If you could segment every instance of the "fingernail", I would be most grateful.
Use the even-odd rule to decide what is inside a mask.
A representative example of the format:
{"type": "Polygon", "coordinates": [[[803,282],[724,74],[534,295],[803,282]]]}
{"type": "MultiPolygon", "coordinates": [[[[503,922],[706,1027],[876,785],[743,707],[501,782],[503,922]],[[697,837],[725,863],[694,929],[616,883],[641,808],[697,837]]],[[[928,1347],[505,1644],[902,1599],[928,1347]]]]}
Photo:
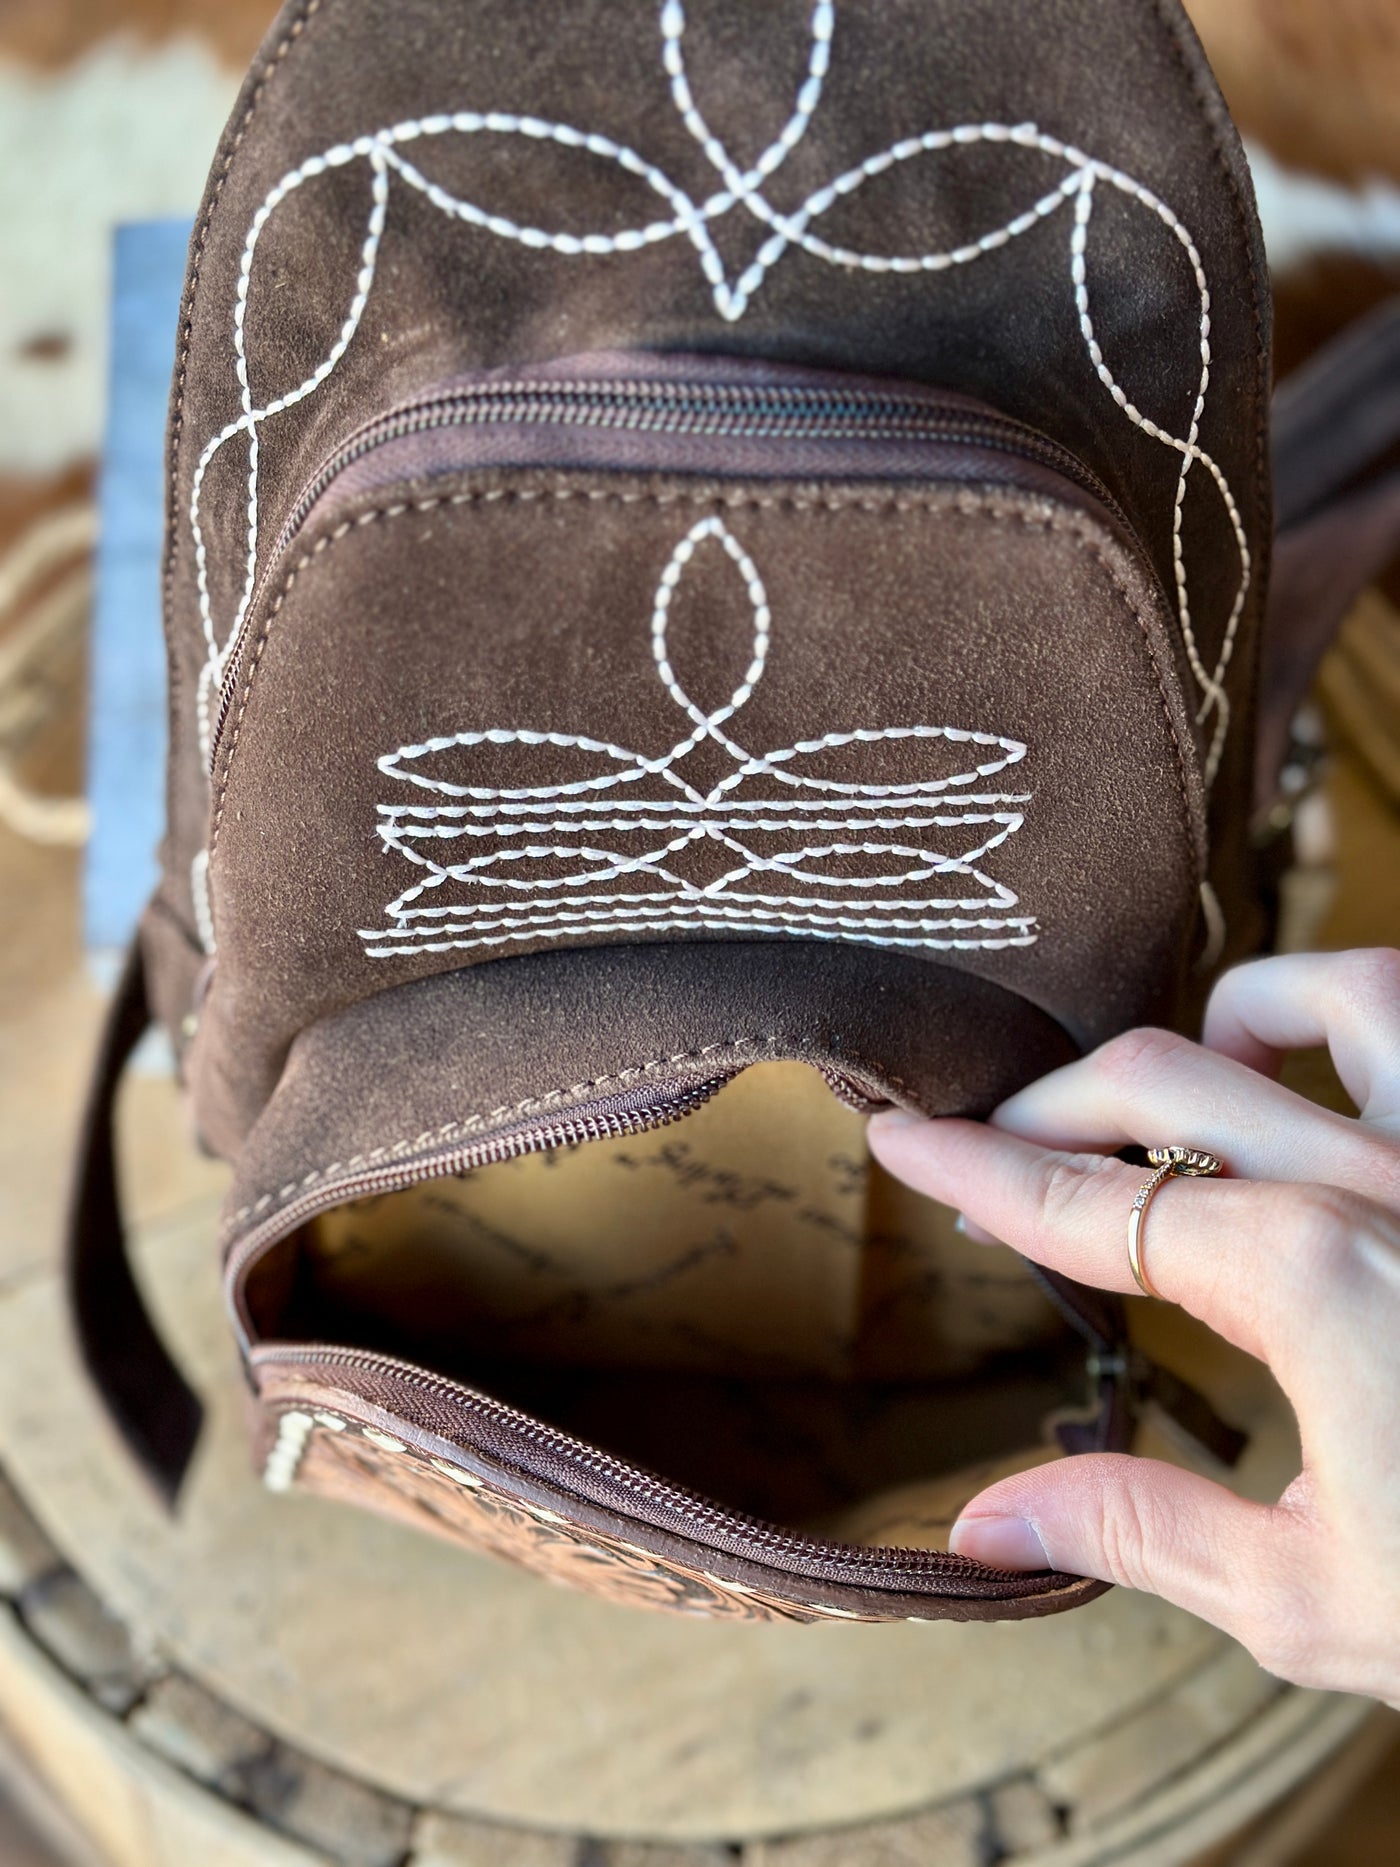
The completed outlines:
{"type": "Polygon", "coordinates": [[[968,1219],[965,1213],[957,1212],[953,1224],[953,1229],[959,1234],[980,1245],[988,1246],[1002,1243],[996,1237],[968,1219]]]}
{"type": "Polygon", "coordinates": [[[888,1106],[877,1111],[871,1118],[872,1122],[888,1128],[898,1128],[923,1125],[927,1122],[927,1118],[917,1111],[897,1106],[888,1106]]]}
{"type": "Polygon", "coordinates": [[[1015,1570],[1045,1570],[1053,1566],[1034,1526],[1020,1517],[992,1516],[960,1518],[954,1525],[949,1538],[950,1551],[976,1560],[993,1567],[1015,1570]]]}
{"type": "Polygon", "coordinates": [[[1022,1093],[1018,1092],[999,1105],[987,1119],[992,1126],[1014,1128],[1025,1098],[1022,1093]]]}

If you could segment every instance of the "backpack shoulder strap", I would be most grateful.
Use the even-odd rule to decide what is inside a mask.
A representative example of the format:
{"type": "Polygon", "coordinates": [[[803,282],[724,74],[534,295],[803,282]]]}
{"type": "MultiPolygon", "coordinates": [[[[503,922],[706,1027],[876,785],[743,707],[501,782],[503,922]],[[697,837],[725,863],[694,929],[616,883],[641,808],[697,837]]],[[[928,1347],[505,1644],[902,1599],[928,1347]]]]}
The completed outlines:
{"type": "Polygon", "coordinates": [[[164,1501],[173,1501],[198,1439],[203,1409],[158,1336],[137,1284],[126,1246],[115,1155],[114,1117],[116,1097],[128,1062],[152,1022],[139,943],[132,941],[108,1014],[81,1128],[76,1168],[66,1225],[66,1275],[69,1300],[82,1361],[129,1447],[164,1501]]]}
{"type": "Polygon", "coordinates": [[[1305,697],[1323,657],[1357,596],[1400,552],[1400,296],[1348,327],[1280,386],[1273,405],[1273,468],[1278,530],[1261,650],[1255,793],[1256,810],[1266,810],[1273,801],[1294,714],[1305,697]]]}

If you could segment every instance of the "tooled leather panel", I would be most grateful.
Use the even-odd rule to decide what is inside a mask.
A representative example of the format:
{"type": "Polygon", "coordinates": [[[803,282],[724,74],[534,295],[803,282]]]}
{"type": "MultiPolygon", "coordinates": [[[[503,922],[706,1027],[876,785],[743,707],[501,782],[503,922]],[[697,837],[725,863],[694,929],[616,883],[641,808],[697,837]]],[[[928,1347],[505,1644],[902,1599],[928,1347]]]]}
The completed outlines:
{"type": "Polygon", "coordinates": [[[811,1622],[819,1620],[877,1621],[885,1617],[755,1588],[647,1551],[621,1537],[575,1525],[556,1512],[411,1451],[377,1446],[355,1431],[323,1429],[312,1434],[297,1474],[298,1486],[319,1495],[372,1510],[486,1556],[504,1560],[553,1582],[625,1606],[714,1619],[811,1622]]]}
{"type": "MultiPolygon", "coordinates": [[[[777,1533],[771,1558],[757,1540],[748,1550],[732,1523],[692,1536],[680,1493],[648,1501],[640,1471],[626,1493],[629,1509],[603,1500],[588,1460],[574,1465],[566,1486],[520,1468],[546,1455],[527,1419],[514,1428],[469,1423],[450,1399],[433,1396],[424,1383],[383,1368],[298,1364],[265,1350],[255,1353],[255,1430],[264,1481],[276,1493],[297,1488],[378,1513],[477,1553],[510,1561],[544,1577],[628,1605],[725,1618],[864,1621],[1033,1618],[1083,1604],[1106,1590],[1103,1582],[1058,1574],[1014,1575],[929,1552],[904,1551],[909,1560],[891,1569],[888,1550],[838,1545],[829,1551],[777,1533]]],[[[754,1537],[772,1534],[755,1524],[754,1537]]]]}

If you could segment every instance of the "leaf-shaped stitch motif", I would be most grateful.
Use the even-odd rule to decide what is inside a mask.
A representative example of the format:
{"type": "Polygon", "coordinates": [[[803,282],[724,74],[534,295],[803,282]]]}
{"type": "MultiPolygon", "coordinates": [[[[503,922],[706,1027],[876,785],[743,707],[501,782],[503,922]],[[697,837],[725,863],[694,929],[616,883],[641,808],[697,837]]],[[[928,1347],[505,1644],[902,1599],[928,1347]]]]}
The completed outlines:
{"type": "MultiPolygon", "coordinates": [[[[903,138],[832,178],[790,210],[776,208],[764,191],[805,135],[819,104],[831,61],[836,19],[835,0],[816,0],[810,18],[807,71],[785,127],[749,168],[741,169],[699,111],[684,56],[685,14],[681,0],[662,0],[659,17],[663,67],[674,109],[723,185],[700,201],[641,153],[595,131],[528,115],[475,110],[444,111],[389,126],[310,156],[276,183],[256,212],[245,243],[233,307],[233,351],[242,412],[209,440],[196,466],[189,510],[200,614],[208,653],[196,696],[200,742],[208,752],[214,699],[255,587],[259,553],[259,427],[322,386],[356,335],[372,290],[392,182],[408,187],[463,226],[555,256],[621,256],[671,239],[689,242],[720,317],[740,320],[771,269],[789,252],[861,274],[933,274],[982,260],[1065,209],[1070,218],[1068,282],[1088,359],[1107,393],[1141,434],[1180,456],[1172,520],[1177,615],[1187,657],[1201,696],[1198,720],[1215,719],[1203,767],[1208,790],[1218,770],[1231,715],[1225,681],[1253,574],[1241,513],[1222,470],[1199,442],[1210,384],[1210,290],[1193,236],[1168,204],[1137,178],[1030,123],[968,123],[903,138]],[[328,354],[303,382],[255,407],[247,369],[247,294],[260,234],[283,201],[310,178],[358,160],[370,167],[372,197],[359,268],[341,332],[328,354]],[[1166,228],[1182,247],[1196,287],[1201,316],[1191,339],[1201,367],[1187,423],[1140,408],[1113,370],[1094,331],[1089,285],[1089,239],[1095,193],[1110,187],[1166,228]],[[815,228],[837,202],[850,200],[886,172],[929,154],[952,154],[971,146],[1034,152],[1053,165],[1047,189],[980,235],[948,251],[883,255],[824,240],[815,228]],[[619,168],[657,197],[656,216],[619,231],[584,233],[528,226],[444,189],[408,152],[415,144],[448,135],[502,137],[575,149],[619,168]],[[1213,667],[1202,654],[1191,603],[1181,515],[1194,474],[1220,501],[1239,558],[1240,574],[1213,667]],[[233,616],[218,624],[213,613],[200,509],[205,477],[215,455],[241,436],[248,455],[248,553],[242,593],[233,616]],[[763,242],[738,278],[728,276],[709,230],[715,222],[743,212],[764,230],[763,242]]],[[[770,750],[763,765],[732,779],[733,791],[758,772],[781,785],[798,786],[807,746],[770,750]]],[[[202,940],[213,951],[204,851],[191,877],[202,940]]],[[[616,786],[639,786],[646,771],[612,773],[616,786]]],[[[590,788],[615,793],[606,773],[590,788]]],[[[601,758],[614,758],[616,748],[593,746],[601,758]]],[[[1011,944],[1031,938],[1023,921],[1011,944]]]]}
{"type": "Polygon", "coordinates": [[[651,658],[683,732],[670,747],[629,748],[531,727],[478,728],[400,748],[378,760],[383,775],[415,787],[415,803],[381,803],[378,828],[383,846],[414,866],[416,879],[386,908],[386,927],[361,931],[368,952],[376,957],[673,928],[730,929],[936,947],[1030,944],[1035,918],[1016,913],[1017,895],[977,866],[1022,827],[1025,795],[967,788],[1023,759],[1025,745],[1004,736],[934,725],[855,728],[760,752],[739,742],[743,711],[765,675],[774,622],[759,568],[722,518],[709,515],[693,525],[673,550],[657,585],[650,626],[651,658]],[[674,599],[699,549],[722,552],[749,607],[752,636],[733,692],[708,713],[683,688],[673,662],[668,628],[674,599]],[[423,760],[447,747],[470,751],[505,743],[547,750],[552,773],[559,749],[583,748],[608,762],[601,775],[492,789],[473,771],[458,781],[423,776],[423,760]],[[891,742],[954,748],[963,769],[886,782],[812,776],[803,766],[824,748],[860,745],[872,761],[891,742]],[[728,774],[702,791],[687,775],[687,761],[705,743],[729,760],[728,774]],[[425,788],[455,800],[441,805],[416,801],[425,788]],[[696,879],[695,854],[709,857],[710,878],[696,879]]]}

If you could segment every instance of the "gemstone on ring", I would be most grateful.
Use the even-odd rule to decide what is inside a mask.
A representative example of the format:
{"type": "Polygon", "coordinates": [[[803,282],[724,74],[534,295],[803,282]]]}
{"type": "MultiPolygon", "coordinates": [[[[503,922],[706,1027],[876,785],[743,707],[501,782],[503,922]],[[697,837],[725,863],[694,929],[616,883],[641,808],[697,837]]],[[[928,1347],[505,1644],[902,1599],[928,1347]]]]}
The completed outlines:
{"type": "Polygon", "coordinates": [[[1147,1154],[1150,1164],[1156,1168],[1170,1166],[1176,1173],[1188,1176],[1215,1177],[1223,1172],[1223,1161],[1207,1151],[1178,1145],[1148,1148],[1147,1154]]]}

